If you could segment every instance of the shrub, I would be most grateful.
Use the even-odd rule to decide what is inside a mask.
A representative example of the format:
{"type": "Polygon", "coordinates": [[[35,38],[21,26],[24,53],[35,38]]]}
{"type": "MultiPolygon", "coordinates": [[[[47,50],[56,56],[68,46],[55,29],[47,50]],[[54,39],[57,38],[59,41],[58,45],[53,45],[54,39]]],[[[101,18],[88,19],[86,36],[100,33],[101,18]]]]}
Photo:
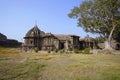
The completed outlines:
{"type": "Polygon", "coordinates": [[[84,50],[84,54],[89,54],[90,53],[90,49],[89,48],[85,48],[84,50]]]}
{"type": "Polygon", "coordinates": [[[74,49],[74,53],[78,54],[79,52],[79,50],[78,49],[74,49]]]}
{"type": "Polygon", "coordinates": [[[37,54],[39,50],[38,47],[35,47],[34,50],[37,54]]]}
{"type": "Polygon", "coordinates": [[[59,53],[64,53],[66,51],[63,49],[59,51],[61,52],[59,53]]]}
{"type": "Polygon", "coordinates": [[[48,53],[51,53],[51,50],[49,48],[48,53]]]}
{"type": "Polygon", "coordinates": [[[27,47],[23,48],[25,52],[27,52],[27,48],[25,48],[27,47]]]}
{"type": "Polygon", "coordinates": [[[58,51],[58,49],[53,50],[55,51],[56,54],[58,51]]]}

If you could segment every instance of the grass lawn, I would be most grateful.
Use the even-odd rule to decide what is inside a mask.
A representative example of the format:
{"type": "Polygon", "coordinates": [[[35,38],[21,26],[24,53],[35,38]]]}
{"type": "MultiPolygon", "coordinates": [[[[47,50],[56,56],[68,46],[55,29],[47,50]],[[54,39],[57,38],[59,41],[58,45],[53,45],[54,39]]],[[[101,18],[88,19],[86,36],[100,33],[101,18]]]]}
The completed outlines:
{"type": "Polygon", "coordinates": [[[32,53],[28,52],[24,53],[25,52],[19,52],[19,50],[18,49],[8,48],[4,48],[0,47],[0,80],[120,80],[120,54],[115,55],[109,54],[63,54],[57,53],[53,54],[47,53],[32,53]]]}

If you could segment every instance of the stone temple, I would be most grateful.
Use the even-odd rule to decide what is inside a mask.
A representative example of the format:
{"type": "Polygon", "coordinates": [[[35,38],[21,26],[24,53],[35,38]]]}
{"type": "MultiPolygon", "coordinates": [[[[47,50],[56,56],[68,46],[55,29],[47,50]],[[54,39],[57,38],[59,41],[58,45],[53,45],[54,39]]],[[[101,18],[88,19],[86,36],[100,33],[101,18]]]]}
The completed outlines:
{"type": "Polygon", "coordinates": [[[80,41],[79,36],[75,35],[68,35],[58,34],[46,33],[40,30],[36,24],[34,27],[27,32],[24,38],[25,40],[24,39],[24,44],[22,45],[25,50],[31,50],[35,48],[36,47],[40,50],[46,50],[44,51],[50,50],[52,51],[58,49],[56,50],[60,50],[62,49],[72,51],[70,50],[77,49],[81,49],[85,47],[92,47],[92,49],[94,45],[94,41],[90,42],[89,43],[84,41],[85,40],[81,40],[80,41]]]}

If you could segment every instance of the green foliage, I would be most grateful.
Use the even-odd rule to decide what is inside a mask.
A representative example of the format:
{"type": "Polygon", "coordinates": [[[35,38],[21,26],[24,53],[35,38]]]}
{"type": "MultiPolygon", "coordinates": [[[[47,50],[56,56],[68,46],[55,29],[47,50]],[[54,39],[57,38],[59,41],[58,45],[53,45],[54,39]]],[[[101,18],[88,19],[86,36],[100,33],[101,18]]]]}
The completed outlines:
{"type": "Polygon", "coordinates": [[[38,47],[35,47],[34,50],[37,54],[39,50],[38,47]]]}
{"type": "Polygon", "coordinates": [[[26,53],[27,51],[27,47],[24,47],[23,49],[26,53]]]}
{"type": "Polygon", "coordinates": [[[86,0],[78,7],[74,7],[68,15],[71,18],[75,18],[79,21],[76,22],[78,22],[78,26],[82,27],[86,32],[97,33],[101,36],[108,39],[109,36],[112,31],[113,27],[115,27],[114,32],[114,33],[113,37],[117,35],[119,33],[120,33],[119,25],[120,25],[120,0],[86,0]]]}
{"type": "Polygon", "coordinates": [[[63,49],[59,51],[61,52],[59,53],[64,53],[66,51],[63,49]]]}
{"type": "Polygon", "coordinates": [[[89,48],[85,48],[84,50],[84,54],[90,54],[90,49],[89,48]]]}
{"type": "Polygon", "coordinates": [[[83,50],[74,49],[74,53],[79,54],[90,54],[90,49],[88,48],[86,48],[83,50]]]}
{"type": "Polygon", "coordinates": [[[98,37],[94,39],[97,41],[95,42],[102,43],[106,40],[104,38],[98,37]]]}
{"type": "Polygon", "coordinates": [[[78,54],[79,52],[79,50],[78,49],[74,49],[74,53],[78,54]]]}
{"type": "MultiPolygon", "coordinates": [[[[118,42],[120,42],[120,32],[116,33],[118,34],[112,34],[114,35],[113,39],[114,39],[118,42]]],[[[118,30],[120,30],[119,28],[118,30]]]]}
{"type": "Polygon", "coordinates": [[[58,53],[58,49],[53,50],[56,52],[54,53],[58,53]]]}
{"type": "Polygon", "coordinates": [[[48,49],[48,53],[51,53],[51,51],[52,50],[48,49]]]}

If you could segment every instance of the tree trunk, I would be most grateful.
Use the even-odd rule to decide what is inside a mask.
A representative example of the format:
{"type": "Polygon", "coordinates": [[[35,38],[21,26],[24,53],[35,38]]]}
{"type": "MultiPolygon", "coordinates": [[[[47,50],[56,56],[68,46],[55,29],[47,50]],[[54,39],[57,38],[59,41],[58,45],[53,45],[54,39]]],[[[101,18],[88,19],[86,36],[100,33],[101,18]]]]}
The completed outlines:
{"type": "Polygon", "coordinates": [[[111,43],[112,35],[115,29],[116,25],[112,22],[112,25],[113,27],[108,38],[105,42],[105,49],[109,49],[109,50],[113,49],[111,45],[111,43]]]}
{"type": "Polygon", "coordinates": [[[105,49],[107,49],[111,50],[112,49],[111,45],[111,41],[110,43],[107,39],[105,42],[105,49]]]}

